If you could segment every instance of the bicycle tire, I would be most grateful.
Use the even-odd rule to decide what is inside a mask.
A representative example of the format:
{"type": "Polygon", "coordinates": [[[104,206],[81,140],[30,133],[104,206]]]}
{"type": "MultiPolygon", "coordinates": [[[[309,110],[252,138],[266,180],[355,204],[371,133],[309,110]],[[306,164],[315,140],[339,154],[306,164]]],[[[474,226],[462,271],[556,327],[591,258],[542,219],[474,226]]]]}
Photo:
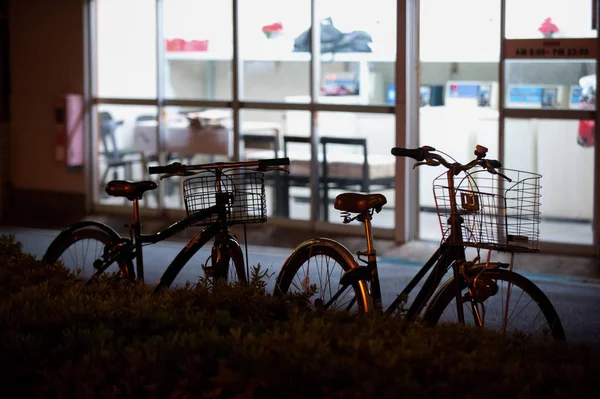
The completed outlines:
{"type": "MultiPolygon", "coordinates": [[[[564,330],[559,317],[554,307],[551,302],[541,289],[533,282],[525,277],[515,272],[503,269],[489,269],[482,272],[479,278],[485,277],[496,282],[501,281],[512,284],[520,289],[530,297],[532,301],[530,302],[537,306],[545,319],[550,334],[554,340],[563,341],[566,339],[564,330]]],[[[456,294],[453,276],[441,287],[438,290],[432,299],[423,316],[424,322],[428,325],[436,325],[439,321],[444,311],[450,306],[454,307],[454,311],[456,311],[456,303],[451,304],[452,301],[456,299],[456,294]]],[[[469,274],[471,278],[481,272],[482,267],[470,269],[469,274]]],[[[461,297],[464,298],[463,293],[467,287],[464,279],[461,279],[461,297]]],[[[466,322],[469,314],[465,309],[464,317],[466,322]]],[[[497,297],[500,290],[492,296],[497,297]]],[[[523,314],[522,309],[516,316],[523,314]]],[[[501,327],[500,333],[506,333],[501,327]]],[[[510,330],[507,325],[506,330],[510,330]]],[[[521,296],[518,299],[520,302],[521,296]]],[[[511,292],[511,299],[513,295],[511,292]]]]}
{"type": "MultiPolygon", "coordinates": [[[[90,222],[85,222],[79,225],[76,225],[64,231],[55,238],[48,248],[42,259],[45,263],[56,263],[66,252],[70,247],[75,246],[83,240],[93,240],[100,243],[101,247],[95,246],[96,252],[95,256],[92,256],[90,270],[94,270],[93,263],[95,260],[100,258],[105,247],[120,242],[120,236],[107,226],[98,223],[90,222]]],[[[133,281],[135,277],[132,260],[119,260],[117,264],[120,277],[128,281],[133,281]]],[[[74,259],[71,257],[72,264],[63,260],[65,267],[75,270],[77,268],[83,269],[85,267],[79,263],[79,259],[74,259]]],[[[89,279],[83,278],[89,281],[96,275],[94,273],[89,279]]],[[[88,243],[86,249],[90,248],[88,243]]],[[[84,260],[88,256],[84,256],[84,260]]]]}
{"type": "MultiPolygon", "coordinates": [[[[200,233],[190,240],[188,244],[182,249],[169,265],[159,280],[152,292],[156,293],[170,287],[181,271],[201,248],[217,235],[218,227],[215,223],[208,226],[200,233]]],[[[237,252],[235,261],[236,263],[236,271],[245,269],[244,268],[243,258],[241,249],[237,252]]],[[[246,281],[244,270],[244,281],[246,281]]]]}
{"type": "MultiPolygon", "coordinates": [[[[342,245],[333,240],[321,238],[306,241],[298,246],[286,260],[277,277],[275,284],[274,295],[289,293],[291,287],[295,277],[306,262],[317,256],[323,256],[333,260],[341,267],[341,274],[355,268],[359,267],[356,263],[351,253],[342,245]]],[[[364,312],[369,311],[368,293],[367,283],[364,281],[358,281],[352,285],[357,309],[360,312],[364,312]]],[[[327,299],[322,295],[315,299],[315,306],[319,298],[323,303],[327,303],[327,299]]],[[[300,281],[301,285],[308,285],[300,281]]],[[[353,299],[349,297],[349,302],[353,299]]],[[[330,294],[333,292],[329,290],[330,294]]]]}
{"type": "MultiPolygon", "coordinates": [[[[233,281],[228,277],[230,276],[229,272],[232,265],[230,262],[233,262],[237,281],[243,284],[247,284],[247,279],[245,267],[244,257],[240,247],[237,241],[229,237],[222,242],[226,249],[221,249],[221,251],[225,250],[225,258],[219,262],[214,258],[215,254],[212,258],[214,271],[213,275],[215,279],[224,280],[229,282],[233,281]],[[222,262],[225,266],[223,267],[218,263],[222,262]]],[[[219,244],[215,243],[213,248],[219,244]]]]}

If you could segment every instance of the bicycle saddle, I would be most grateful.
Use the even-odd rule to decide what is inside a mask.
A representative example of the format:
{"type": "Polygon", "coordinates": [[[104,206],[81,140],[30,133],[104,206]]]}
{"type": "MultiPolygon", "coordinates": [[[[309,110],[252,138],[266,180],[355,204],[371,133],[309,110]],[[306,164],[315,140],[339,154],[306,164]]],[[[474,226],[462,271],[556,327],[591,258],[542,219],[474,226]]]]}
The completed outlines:
{"type": "Polygon", "coordinates": [[[352,213],[362,213],[370,209],[375,208],[378,212],[388,202],[385,196],[381,194],[372,194],[350,193],[344,193],[337,196],[334,203],[335,209],[352,213]]]}
{"type": "Polygon", "coordinates": [[[118,197],[125,197],[130,200],[141,199],[144,192],[156,189],[158,185],[153,181],[143,181],[133,182],[122,180],[112,180],[106,184],[105,189],[106,193],[111,196],[118,197]]]}

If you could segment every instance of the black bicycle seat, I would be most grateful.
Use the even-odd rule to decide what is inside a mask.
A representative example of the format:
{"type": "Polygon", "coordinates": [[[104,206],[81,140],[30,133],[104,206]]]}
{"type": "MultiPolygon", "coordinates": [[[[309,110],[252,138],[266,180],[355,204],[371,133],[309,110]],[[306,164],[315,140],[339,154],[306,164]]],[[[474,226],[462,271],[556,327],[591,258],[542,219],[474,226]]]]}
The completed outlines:
{"type": "Polygon", "coordinates": [[[352,213],[361,213],[374,208],[378,210],[387,203],[386,197],[382,194],[372,194],[350,193],[344,193],[337,196],[334,203],[335,209],[352,213]]]}
{"type": "Polygon", "coordinates": [[[122,180],[112,180],[106,184],[105,189],[106,193],[111,196],[118,197],[125,197],[130,200],[141,199],[144,192],[156,189],[158,185],[153,181],[142,181],[134,182],[122,180]]]}

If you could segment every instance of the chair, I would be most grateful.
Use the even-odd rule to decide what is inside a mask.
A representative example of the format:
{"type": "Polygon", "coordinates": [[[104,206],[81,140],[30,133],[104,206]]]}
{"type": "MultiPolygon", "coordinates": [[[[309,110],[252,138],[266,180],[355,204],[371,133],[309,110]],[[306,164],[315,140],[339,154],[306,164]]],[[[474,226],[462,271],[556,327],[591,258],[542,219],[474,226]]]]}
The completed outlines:
{"type": "Polygon", "coordinates": [[[106,168],[100,180],[100,190],[104,193],[104,187],[108,181],[108,174],[112,171],[113,175],[112,179],[118,179],[118,170],[122,168],[124,172],[124,179],[132,179],[132,165],[138,163],[142,163],[142,154],[140,151],[118,148],[116,137],[116,131],[118,127],[123,125],[123,120],[115,120],[109,112],[99,112],[100,126],[100,138],[104,149],[98,154],[105,157],[106,161],[106,168]]]}
{"type": "MultiPolygon", "coordinates": [[[[319,139],[320,146],[318,151],[319,163],[319,177],[318,184],[321,203],[320,207],[324,220],[328,221],[329,211],[329,190],[334,189],[367,192],[393,187],[395,172],[395,158],[374,154],[368,155],[366,138],[349,138],[324,136],[319,139]],[[359,151],[353,151],[349,149],[340,149],[340,146],[358,147],[359,151]]],[[[310,180],[311,171],[310,154],[310,137],[284,136],[284,156],[290,156],[290,175],[284,179],[282,198],[288,198],[290,186],[308,187],[310,180]],[[289,143],[304,143],[308,147],[306,151],[291,153],[288,147],[289,143]]],[[[284,215],[289,215],[289,205],[287,199],[284,203],[284,215]]]]}
{"type": "Polygon", "coordinates": [[[352,190],[358,190],[365,193],[393,188],[395,173],[395,158],[391,156],[386,156],[374,154],[368,154],[366,138],[349,138],[324,136],[319,139],[322,146],[322,175],[324,220],[328,220],[329,189],[352,190]],[[353,152],[347,149],[340,150],[340,146],[358,147],[359,151],[353,152]],[[329,151],[337,147],[338,151],[329,151]]]}
{"type": "MultiPolygon", "coordinates": [[[[144,154],[145,159],[144,168],[144,175],[150,180],[150,176],[146,176],[147,170],[147,162],[154,162],[160,165],[160,159],[158,153],[152,153],[150,154],[144,154]]],[[[165,191],[165,195],[168,196],[172,195],[174,191],[177,187],[177,185],[173,179],[167,179],[164,183],[165,191]]],[[[140,122],[151,121],[157,121],[157,115],[152,115],[148,114],[146,115],[140,115],[136,117],[136,124],[140,122]]],[[[179,159],[178,153],[170,153],[170,152],[166,154],[166,162],[169,163],[173,162],[179,159]]],[[[152,192],[155,197],[157,202],[158,202],[159,189],[152,192]]]]}
{"type": "MultiPolygon", "coordinates": [[[[242,133],[240,138],[244,145],[244,160],[253,160],[274,158],[278,158],[280,152],[279,143],[279,137],[276,135],[254,134],[242,133]]],[[[283,203],[286,199],[283,196],[283,189],[281,185],[282,177],[280,172],[274,172],[264,174],[265,184],[273,187],[275,192],[274,199],[273,213],[276,215],[281,215],[283,203]]]]}

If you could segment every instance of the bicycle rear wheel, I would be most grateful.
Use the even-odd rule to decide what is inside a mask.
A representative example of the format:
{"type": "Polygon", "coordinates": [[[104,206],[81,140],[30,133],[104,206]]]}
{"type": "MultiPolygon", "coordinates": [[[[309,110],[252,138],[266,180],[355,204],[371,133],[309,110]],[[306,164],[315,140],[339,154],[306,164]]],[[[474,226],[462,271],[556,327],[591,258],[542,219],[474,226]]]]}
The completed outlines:
{"type": "MultiPolygon", "coordinates": [[[[486,269],[482,266],[471,269],[468,273],[469,284],[461,278],[460,285],[461,291],[460,300],[464,315],[465,324],[471,324],[498,331],[505,336],[513,336],[513,334],[522,334],[544,339],[565,340],[565,333],[557,313],[551,302],[538,286],[518,273],[502,269],[486,269]]],[[[434,325],[440,322],[458,322],[456,295],[456,286],[452,277],[438,291],[430,303],[424,315],[425,324],[434,325]]]]}
{"type": "MultiPolygon", "coordinates": [[[[351,254],[338,243],[324,239],[308,240],[302,244],[288,257],[276,279],[274,294],[291,293],[300,293],[304,294],[311,293],[310,300],[313,305],[318,308],[328,303],[333,296],[342,288],[339,283],[341,276],[346,272],[354,268],[358,267],[354,262],[350,263],[347,259],[353,259],[351,254]],[[316,291],[311,291],[316,285],[316,291]]],[[[332,310],[339,309],[364,312],[369,310],[368,302],[367,287],[366,281],[358,281],[344,291],[327,309],[332,310]]]]}
{"type": "Polygon", "coordinates": [[[120,238],[118,234],[109,232],[108,228],[102,225],[93,223],[85,223],[78,227],[76,226],[58,235],[48,248],[43,257],[43,261],[50,263],[55,263],[60,260],[62,261],[65,267],[74,271],[80,270],[78,279],[84,281],[89,281],[94,277],[103,273],[118,272],[118,277],[132,281],[134,278],[134,272],[131,260],[122,260],[110,265],[104,270],[99,270],[94,266],[94,262],[98,260],[102,261],[105,252],[105,248],[109,248],[119,242],[120,238]]]}

